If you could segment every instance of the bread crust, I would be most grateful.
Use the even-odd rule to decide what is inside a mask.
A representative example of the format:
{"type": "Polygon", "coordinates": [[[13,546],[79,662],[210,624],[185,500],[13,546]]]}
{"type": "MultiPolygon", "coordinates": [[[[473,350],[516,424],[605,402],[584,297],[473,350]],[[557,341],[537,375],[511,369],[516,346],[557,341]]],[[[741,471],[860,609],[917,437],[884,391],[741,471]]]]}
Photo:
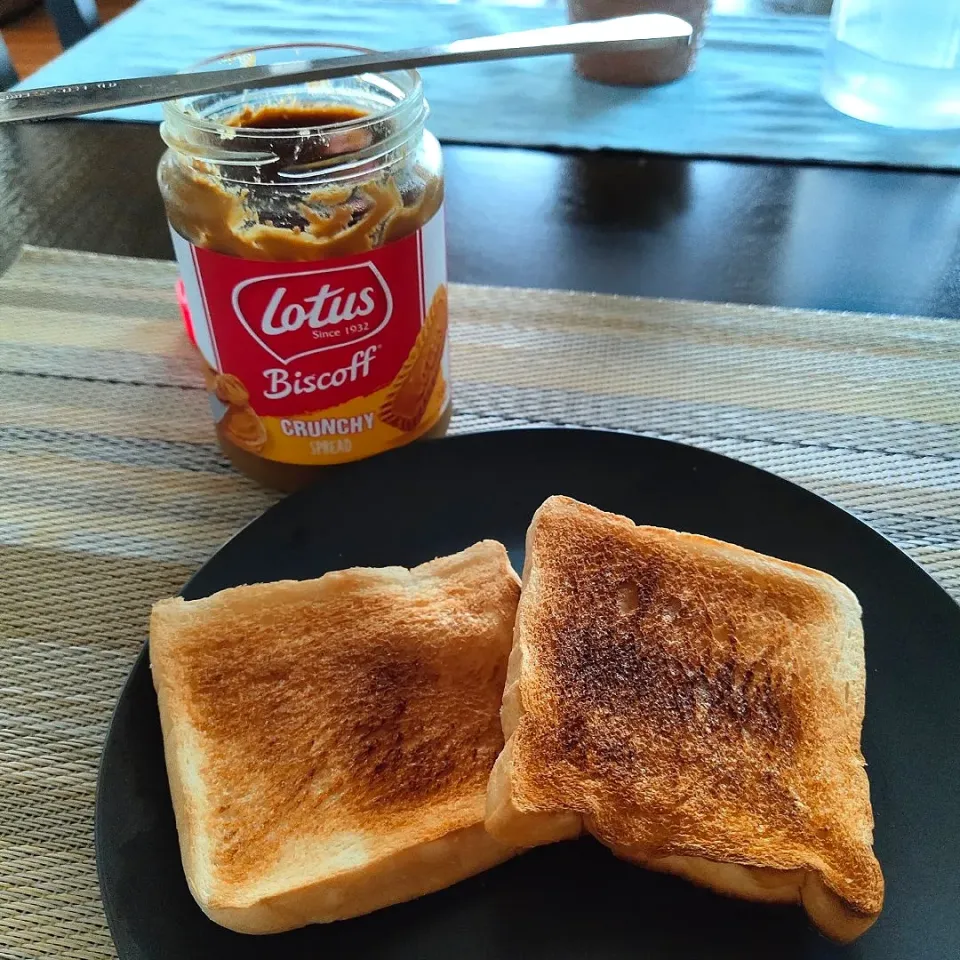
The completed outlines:
{"type": "Polygon", "coordinates": [[[460,553],[413,568],[351,569],[308,580],[237,587],[194,602],[171,598],[155,605],[151,620],[150,653],[185,875],[195,899],[211,919],[241,933],[268,933],[353,916],[439,889],[508,858],[514,850],[488,835],[483,826],[486,785],[492,765],[503,744],[498,715],[520,583],[501,544],[486,540],[460,553]]]}
{"type": "Polygon", "coordinates": [[[860,607],[851,590],[827,574],[707,538],[644,526],[563,497],[551,497],[539,508],[529,529],[523,585],[501,714],[506,743],[490,777],[486,828],[503,842],[525,847],[590,832],[618,855],[657,870],[678,874],[719,892],[754,900],[802,903],[816,926],[838,941],[852,940],[871,925],[882,908],[884,881],[872,847],[873,819],[860,741],[866,687],[860,607]]]}

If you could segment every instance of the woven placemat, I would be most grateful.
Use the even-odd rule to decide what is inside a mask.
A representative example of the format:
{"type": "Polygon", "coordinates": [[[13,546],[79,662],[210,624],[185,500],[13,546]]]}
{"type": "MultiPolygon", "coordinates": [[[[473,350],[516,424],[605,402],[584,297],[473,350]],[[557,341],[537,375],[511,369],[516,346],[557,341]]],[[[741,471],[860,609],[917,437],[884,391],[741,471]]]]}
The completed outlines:
{"type": "MultiPolygon", "coordinates": [[[[114,955],[98,896],[91,836],[96,768],[111,708],[145,634],[152,601],[175,592],[208,554],[276,498],[233,472],[214,445],[202,381],[176,316],[173,264],[29,248],[0,283],[0,956],[7,958],[100,958],[114,955]]],[[[629,429],[692,443],[751,462],[809,487],[857,513],[922,563],[957,598],[960,592],[960,323],[940,320],[826,313],[454,285],[451,294],[456,433],[541,422],[629,429]]]]}

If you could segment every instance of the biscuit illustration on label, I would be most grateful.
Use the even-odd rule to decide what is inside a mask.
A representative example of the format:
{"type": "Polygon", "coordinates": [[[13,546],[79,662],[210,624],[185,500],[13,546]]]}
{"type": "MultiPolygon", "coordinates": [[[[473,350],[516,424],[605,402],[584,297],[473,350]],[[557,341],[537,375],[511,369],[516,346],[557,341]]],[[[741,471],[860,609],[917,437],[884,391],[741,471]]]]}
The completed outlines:
{"type": "Polygon", "coordinates": [[[213,389],[215,394],[222,402],[239,407],[245,406],[249,400],[249,393],[240,379],[230,374],[220,374],[215,378],[213,389]]]}
{"type": "Polygon", "coordinates": [[[259,416],[248,405],[240,406],[231,405],[228,411],[221,422],[224,430],[230,440],[245,449],[255,453],[260,452],[267,443],[268,435],[265,426],[259,416]]]}
{"type": "Polygon", "coordinates": [[[380,420],[403,431],[412,431],[419,425],[425,413],[441,370],[441,364],[447,337],[448,319],[447,285],[441,285],[436,291],[419,334],[407,360],[401,369],[379,411],[380,420]]]}

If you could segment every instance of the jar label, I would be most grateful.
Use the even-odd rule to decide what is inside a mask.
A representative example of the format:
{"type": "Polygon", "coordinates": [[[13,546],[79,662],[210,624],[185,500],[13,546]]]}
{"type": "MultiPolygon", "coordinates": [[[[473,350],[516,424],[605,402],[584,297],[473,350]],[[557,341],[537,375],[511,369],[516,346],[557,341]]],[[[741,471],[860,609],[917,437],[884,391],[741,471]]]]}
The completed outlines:
{"type": "Polygon", "coordinates": [[[297,464],[330,464],[362,458],[412,441],[435,425],[449,402],[447,295],[443,209],[413,234],[359,255],[308,262],[253,261],[196,247],[171,229],[196,343],[206,365],[206,380],[217,429],[234,444],[268,459],[297,464]]]}

